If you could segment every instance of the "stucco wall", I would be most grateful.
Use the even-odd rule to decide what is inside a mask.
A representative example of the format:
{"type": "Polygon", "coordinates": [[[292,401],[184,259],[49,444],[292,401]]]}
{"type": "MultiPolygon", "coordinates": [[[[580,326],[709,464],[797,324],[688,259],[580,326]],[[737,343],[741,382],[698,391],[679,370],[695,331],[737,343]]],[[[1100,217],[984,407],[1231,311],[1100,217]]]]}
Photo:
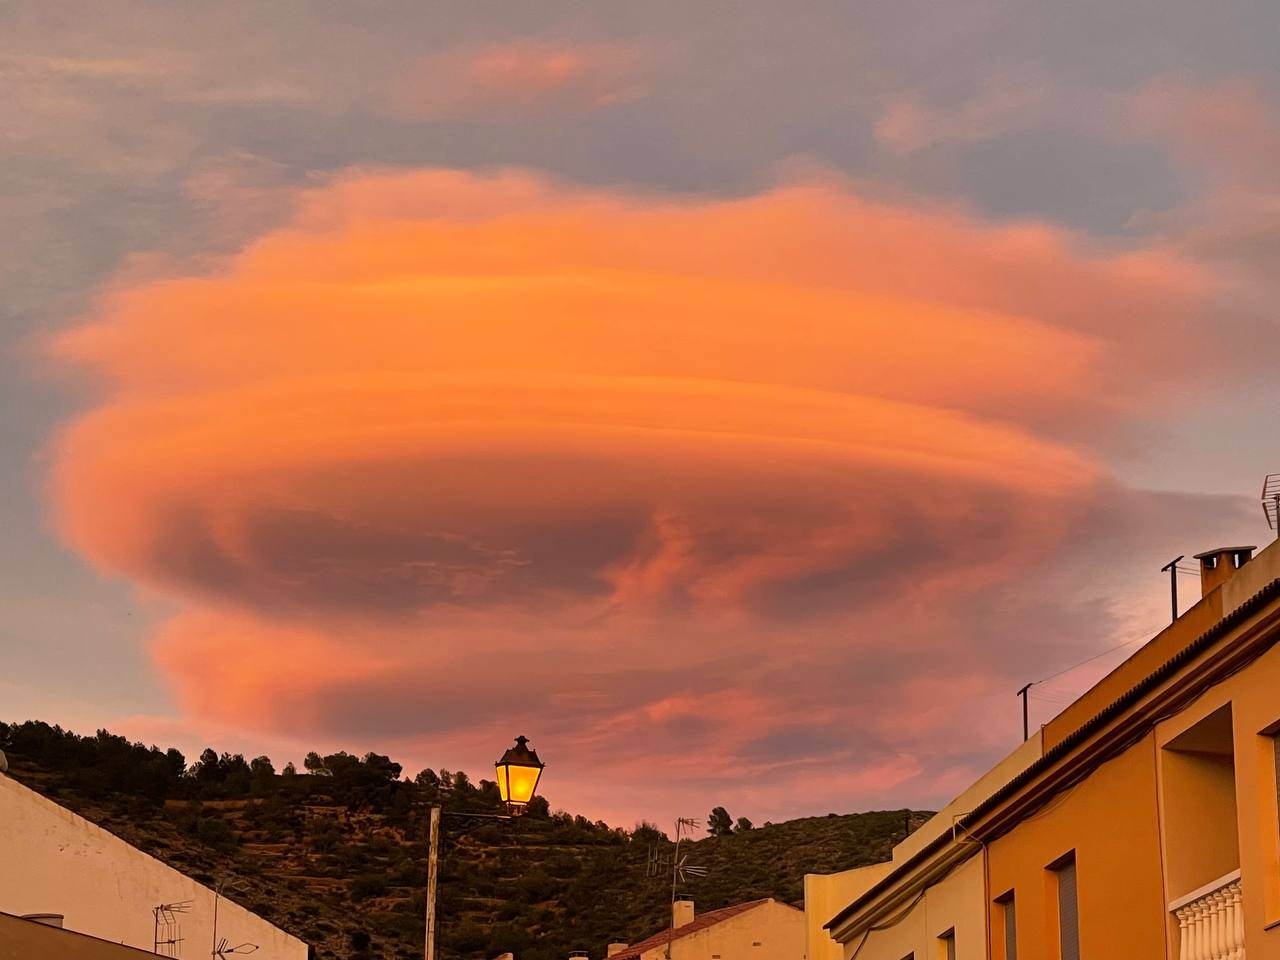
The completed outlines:
{"type": "MultiPolygon", "coordinates": [[[[701,930],[675,940],[671,944],[671,960],[803,960],[805,951],[805,924],[803,911],[775,901],[771,901],[701,930]]],[[[664,945],[641,954],[641,960],[664,960],[667,951],[664,945]]]]}
{"type": "Polygon", "coordinates": [[[842,945],[833,939],[824,925],[857,897],[863,894],[892,870],[896,864],[891,860],[873,865],[830,874],[807,874],[804,881],[806,937],[806,957],[810,960],[842,960],[844,953],[842,945]]]}
{"type": "MultiPolygon", "coordinates": [[[[1065,791],[988,846],[989,894],[992,900],[1014,891],[1019,960],[1058,960],[1056,887],[1048,866],[1075,850],[1082,957],[1092,958],[1139,958],[1153,960],[1165,956],[1165,908],[1156,804],[1157,785],[1154,735],[1149,735],[1094,771],[1088,778],[1065,791]]],[[[990,901],[993,958],[1003,956],[1002,912],[990,901]]]]}
{"type": "Polygon", "coordinates": [[[843,956],[850,959],[857,950],[857,960],[900,960],[913,954],[917,960],[936,960],[941,954],[940,935],[954,929],[957,960],[986,960],[985,906],[982,855],[975,855],[962,863],[942,880],[926,890],[920,900],[896,923],[884,930],[874,930],[864,938],[860,936],[845,944],[843,956]]]}
{"type": "Polygon", "coordinates": [[[1253,559],[1242,567],[1221,587],[1223,615],[1230,613],[1274,580],[1280,578],[1280,541],[1273,541],[1256,554],[1253,559]]]}
{"type": "MultiPolygon", "coordinates": [[[[1197,826],[1201,836],[1187,836],[1183,825],[1166,820],[1166,844],[1197,842],[1207,833],[1236,830],[1242,883],[1246,945],[1248,960],[1280,960],[1280,812],[1277,808],[1277,784],[1275,744],[1271,734],[1280,727],[1280,647],[1274,647],[1257,660],[1222,683],[1204,692],[1194,703],[1156,727],[1157,742],[1163,746],[1228,703],[1231,707],[1234,744],[1234,764],[1237,823],[1224,824],[1206,814],[1197,826]]],[[[1170,901],[1189,892],[1184,886],[1191,881],[1170,875],[1166,883],[1166,897],[1170,901]]],[[[1177,956],[1171,924],[1170,956],[1177,956]]]]}
{"type": "MultiPolygon", "coordinates": [[[[192,900],[191,911],[181,918],[184,942],[181,956],[187,960],[208,956],[213,944],[213,891],[4,775],[0,777],[0,911],[11,914],[63,913],[67,929],[150,951],[153,945],[154,927],[153,908],[160,903],[192,900]]],[[[255,960],[306,960],[307,945],[252,913],[223,898],[218,907],[218,932],[233,944],[246,941],[259,945],[255,960]]]]}

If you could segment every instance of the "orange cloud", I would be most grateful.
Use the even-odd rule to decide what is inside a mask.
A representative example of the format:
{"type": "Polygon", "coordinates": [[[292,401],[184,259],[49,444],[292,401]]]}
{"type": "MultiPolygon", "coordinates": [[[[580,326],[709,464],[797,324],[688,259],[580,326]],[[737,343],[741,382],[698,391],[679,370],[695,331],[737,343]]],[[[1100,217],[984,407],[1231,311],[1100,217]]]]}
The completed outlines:
{"type": "Polygon", "coordinates": [[[571,44],[537,40],[519,40],[434,54],[418,61],[393,85],[389,107],[396,115],[417,119],[476,118],[570,110],[593,110],[637,99],[646,94],[638,52],[618,44],[571,44]]]}
{"type": "MultiPolygon", "coordinates": [[[[1158,250],[1102,257],[1041,225],[991,227],[952,211],[873,202],[834,181],[794,185],[739,199],[663,199],[567,188],[526,173],[360,172],[300,197],[297,216],[209,273],[122,281],[51,348],[60,362],[98,377],[103,398],[60,435],[51,486],[65,537],[98,567],[170,596],[187,608],[154,638],[154,658],[190,716],[293,736],[358,736],[380,745],[499,735],[486,703],[522,698],[527,733],[545,732],[573,763],[621,764],[607,747],[624,737],[654,756],[691,758],[666,767],[692,786],[750,760],[778,771],[781,791],[840,756],[861,771],[848,782],[887,789],[922,769],[902,752],[952,722],[961,701],[988,696],[1001,680],[990,670],[945,683],[971,657],[979,631],[956,612],[1056,547],[1099,488],[1100,468],[1070,437],[1144,397],[1190,345],[1173,343],[1147,379],[1133,368],[1153,310],[1170,323],[1191,315],[1204,278],[1158,250]],[[900,728],[876,713],[920,707],[900,728]]],[[[622,763],[611,776],[644,778],[622,763]]]]}

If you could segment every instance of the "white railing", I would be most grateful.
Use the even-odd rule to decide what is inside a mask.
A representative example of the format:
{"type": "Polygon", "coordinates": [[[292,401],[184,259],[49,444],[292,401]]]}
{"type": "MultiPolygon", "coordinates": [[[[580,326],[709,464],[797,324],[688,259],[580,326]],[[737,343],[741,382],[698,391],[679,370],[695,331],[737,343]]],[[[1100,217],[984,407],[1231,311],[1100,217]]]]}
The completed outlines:
{"type": "Polygon", "coordinates": [[[1245,960],[1244,939],[1244,923],[1241,889],[1240,871],[1237,870],[1171,903],[1169,909],[1178,921],[1180,941],[1179,960],[1245,960]]]}

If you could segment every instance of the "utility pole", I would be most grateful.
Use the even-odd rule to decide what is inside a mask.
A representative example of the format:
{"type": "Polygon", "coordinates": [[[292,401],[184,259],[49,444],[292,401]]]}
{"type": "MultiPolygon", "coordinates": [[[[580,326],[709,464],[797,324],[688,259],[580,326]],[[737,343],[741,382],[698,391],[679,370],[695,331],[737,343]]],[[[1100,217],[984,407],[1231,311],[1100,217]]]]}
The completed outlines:
{"type": "Polygon", "coordinates": [[[1172,616],[1171,622],[1175,622],[1178,618],[1177,573],[1177,564],[1184,559],[1184,555],[1180,555],[1161,568],[1161,572],[1169,571],[1170,577],[1172,616]]]}
{"type": "Polygon", "coordinates": [[[429,839],[428,874],[426,900],[425,960],[435,960],[436,908],[436,898],[438,879],[438,851],[441,808],[433,803],[430,808],[429,823],[429,839]]]}
{"type": "Polygon", "coordinates": [[[1028,693],[1030,688],[1034,682],[1029,682],[1020,689],[1016,694],[1022,699],[1022,708],[1024,739],[1025,743],[1029,738],[1029,720],[1028,693]]]}

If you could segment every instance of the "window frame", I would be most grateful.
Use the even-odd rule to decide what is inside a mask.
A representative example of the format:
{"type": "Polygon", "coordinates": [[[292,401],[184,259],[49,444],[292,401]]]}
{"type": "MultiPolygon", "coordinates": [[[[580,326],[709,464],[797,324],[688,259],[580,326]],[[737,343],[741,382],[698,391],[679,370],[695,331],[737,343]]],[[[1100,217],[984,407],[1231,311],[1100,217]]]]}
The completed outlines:
{"type": "Polygon", "coordinates": [[[1054,875],[1055,913],[1057,923],[1056,940],[1057,945],[1056,960],[1080,960],[1081,952],[1081,929],[1079,905],[1079,873],[1076,852],[1074,849],[1057,858],[1045,868],[1054,875]],[[1064,923],[1064,908],[1066,901],[1064,897],[1064,878],[1070,876],[1070,911],[1072,935],[1068,941],[1067,933],[1068,927],[1064,923]],[[1074,952],[1068,949],[1069,944],[1074,944],[1074,952]]]}

